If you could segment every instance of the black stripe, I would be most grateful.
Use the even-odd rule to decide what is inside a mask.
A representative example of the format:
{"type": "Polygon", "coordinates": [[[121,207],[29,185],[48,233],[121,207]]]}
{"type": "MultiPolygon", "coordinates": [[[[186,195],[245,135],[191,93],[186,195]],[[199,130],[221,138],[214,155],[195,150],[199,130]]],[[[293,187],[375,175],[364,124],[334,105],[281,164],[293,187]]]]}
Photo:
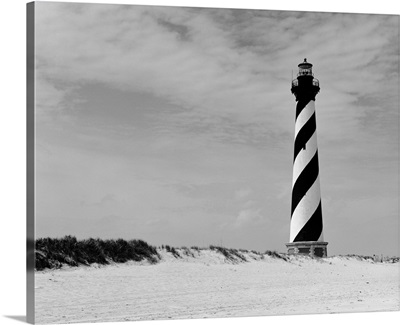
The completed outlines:
{"type": "Polygon", "coordinates": [[[296,107],[296,121],[297,119],[297,118],[300,114],[301,112],[307,105],[311,100],[311,97],[310,99],[306,99],[306,100],[303,99],[298,101],[296,107]]]}
{"type": "Polygon", "coordinates": [[[294,157],[293,162],[296,158],[299,153],[305,146],[308,141],[312,136],[316,130],[316,123],[315,112],[314,112],[307,122],[302,127],[297,134],[294,144],[294,157]]]}
{"type": "Polygon", "coordinates": [[[317,241],[319,238],[322,232],[323,227],[322,216],[322,210],[321,201],[320,201],[318,206],[312,216],[307,222],[297,235],[293,241],[295,242],[302,241],[317,241]]]}
{"type": "Polygon", "coordinates": [[[313,157],[307,165],[300,174],[295,183],[293,187],[292,194],[292,206],[291,213],[293,216],[293,213],[298,204],[306,193],[310,188],[313,184],[317,178],[319,174],[318,157],[318,149],[313,157]]]}

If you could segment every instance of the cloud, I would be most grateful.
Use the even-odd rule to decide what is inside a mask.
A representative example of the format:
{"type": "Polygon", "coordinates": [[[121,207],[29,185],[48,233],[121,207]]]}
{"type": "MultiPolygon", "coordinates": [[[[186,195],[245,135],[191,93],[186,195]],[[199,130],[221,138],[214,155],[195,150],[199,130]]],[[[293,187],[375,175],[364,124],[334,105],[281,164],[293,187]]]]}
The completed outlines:
{"type": "MultiPolygon", "coordinates": [[[[262,141],[270,134],[291,131],[291,123],[279,125],[276,120],[292,120],[293,106],[289,91],[289,72],[305,56],[310,56],[322,87],[318,100],[321,104],[320,124],[325,136],[332,138],[343,137],[359,130],[364,111],[353,104],[365,96],[381,96],[381,110],[387,109],[392,104],[386,103],[389,94],[395,94],[397,75],[392,68],[397,59],[395,43],[397,32],[393,27],[397,22],[394,17],[363,15],[223,10],[135,6],[64,4],[39,4],[37,24],[37,53],[39,84],[39,107],[62,109],[62,99],[75,88],[86,83],[99,82],[113,88],[147,92],[165,99],[183,108],[181,112],[169,117],[176,128],[187,132],[192,128],[209,128],[209,134],[222,141],[253,141],[258,138],[262,141]],[[61,80],[66,86],[62,89],[56,87],[55,82],[61,80]],[[341,133],[335,132],[339,124],[341,133]]],[[[385,116],[374,115],[373,119],[388,120],[385,116]]]]}
{"type": "Polygon", "coordinates": [[[238,200],[242,200],[248,197],[252,194],[252,190],[249,188],[241,188],[243,189],[236,190],[235,193],[235,199],[238,200]]]}
{"type": "Polygon", "coordinates": [[[234,228],[241,228],[247,226],[256,227],[262,224],[266,221],[265,217],[261,214],[261,210],[257,209],[255,209],[249,208],[251,209],[247,209],[241,210],[235,220],[234,225],[233,223],[234,228]]]}

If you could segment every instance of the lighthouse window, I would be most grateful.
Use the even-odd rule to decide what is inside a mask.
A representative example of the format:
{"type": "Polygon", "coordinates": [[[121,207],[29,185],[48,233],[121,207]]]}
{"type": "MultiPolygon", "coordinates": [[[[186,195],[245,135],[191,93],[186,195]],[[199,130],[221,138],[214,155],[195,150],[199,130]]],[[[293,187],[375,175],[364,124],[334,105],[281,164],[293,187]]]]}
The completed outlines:
{"type": "Polygon", "coordinates": [[[305,70],[301,70],[301,74],[303,75],[307,75],[311,74],[309,69],[303,69],[305,70]]]}

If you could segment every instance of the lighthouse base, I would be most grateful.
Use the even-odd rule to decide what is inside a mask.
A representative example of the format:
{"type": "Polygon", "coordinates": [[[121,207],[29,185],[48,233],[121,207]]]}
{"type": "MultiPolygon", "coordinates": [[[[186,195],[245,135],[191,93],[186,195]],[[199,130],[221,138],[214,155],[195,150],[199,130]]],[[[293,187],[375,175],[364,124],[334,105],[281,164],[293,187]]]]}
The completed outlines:
{"type": "Polygon", "coordinates": [[[302,241],[300,242],[295,242],[287,243],[286,245],[288,250],[288,254],[291,255],[307,255],[313,257],[327,257],[327,248],[328,242],[308,241],[302,241]]]}

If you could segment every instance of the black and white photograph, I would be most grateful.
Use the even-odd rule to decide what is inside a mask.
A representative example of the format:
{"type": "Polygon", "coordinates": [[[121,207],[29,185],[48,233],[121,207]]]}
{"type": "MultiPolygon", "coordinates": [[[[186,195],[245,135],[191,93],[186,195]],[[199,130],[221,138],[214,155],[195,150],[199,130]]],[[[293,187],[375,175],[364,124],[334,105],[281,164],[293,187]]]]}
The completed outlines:
{"type": "Polygon", "coordinates": [[[27,4],[27,200],[27,323],[54,324],[236,318],[245,317],[380,312],[400,310],[399,193],[399,40],[400,21],[398,13],[388,14],[329,12],[246,8],[198,7],[189,5],[161,5],[38,1],[27,4]]]}
{"type": "Polygon", "coordinates": [[[49,2],[30,3],[34,17],[34,135],[35,229],[34,320],[39,323],[56,323],[226,317],[397,310],[399,306],[398,247],[398,196],[396,175],[398,171],[398,38],[399,16],[259,10],[49,2]]]}

